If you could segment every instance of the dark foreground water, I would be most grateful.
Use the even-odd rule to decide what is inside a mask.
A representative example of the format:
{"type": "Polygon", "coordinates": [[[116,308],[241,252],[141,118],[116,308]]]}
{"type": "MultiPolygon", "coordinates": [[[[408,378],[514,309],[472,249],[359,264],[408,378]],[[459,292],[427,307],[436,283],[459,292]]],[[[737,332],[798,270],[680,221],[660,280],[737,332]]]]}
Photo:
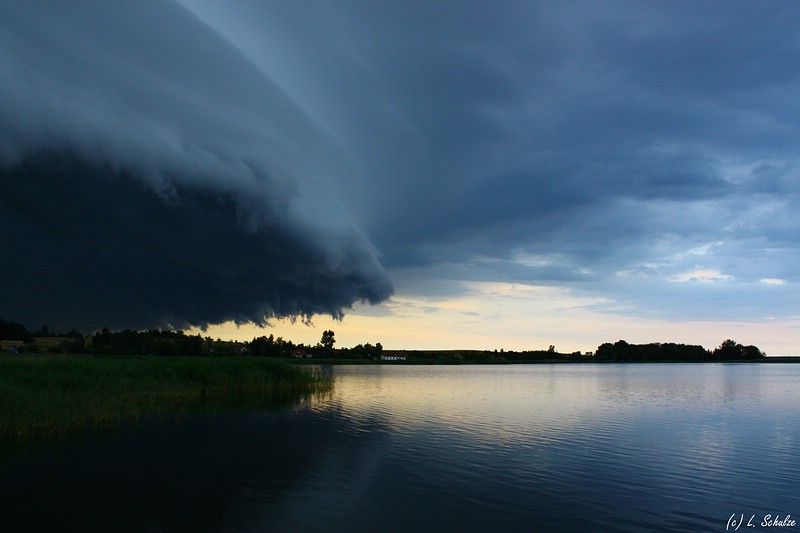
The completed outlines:
{"type": "Polygon", "coordinates": [[[800,531],[800,524],[765,525],[769,520],[800,517],[800,365],[760,364],[692,364],[586,365],[482,366],[349,366],[326,368],[337,378],[333,394],[279,409],[190,417],[177,424],[148,424],[5,456],[0,464],[0,531],[544,531],[800,531]]]}

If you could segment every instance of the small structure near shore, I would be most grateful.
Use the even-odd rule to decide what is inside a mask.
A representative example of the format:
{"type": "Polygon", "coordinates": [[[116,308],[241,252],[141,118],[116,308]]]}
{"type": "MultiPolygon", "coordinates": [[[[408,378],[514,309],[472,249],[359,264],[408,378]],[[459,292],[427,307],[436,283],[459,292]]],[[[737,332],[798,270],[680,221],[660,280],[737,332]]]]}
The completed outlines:
{"type": "Polygon", "coordinates": [[[381,355],[379,359],[386,361],[407,360],[407,352],[403,351],[394,351],[384,350],[381,355]]]}
{"type": "Polygon", "coordinates": [[[18,353],[18,351],[25,343],[21,340],[0,340],[0,352],[18,353]]]}

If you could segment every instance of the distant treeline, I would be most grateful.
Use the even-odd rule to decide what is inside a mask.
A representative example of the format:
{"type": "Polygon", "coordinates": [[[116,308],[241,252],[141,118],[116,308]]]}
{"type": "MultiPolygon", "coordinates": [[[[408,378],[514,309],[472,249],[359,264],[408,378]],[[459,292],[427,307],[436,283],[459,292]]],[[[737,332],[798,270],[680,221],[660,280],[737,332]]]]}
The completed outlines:
{"type": "MultiPolygon", "coordinates": [[[[0,340],[9,341],[22,341],[22,346],[14,346],[14,351],[39,353],[44,352],[56,353],[134,355],[199,355],[206,351],[214,351],[214,342],[209,338],[204,338],[199,335],[188,335],[181,331],[157,330],[136,331],[128,329],[119,331],[111,331],[106,328],[93,334],[86,335],[73,329],[65,333],[50,331],[47,325],[31,333],[21,324],[0,319],[0,340]]],[[[236,343],[219,341],[221,350],[236,353],[236,343]]]]}
{"type": "Polygon", "coordinates": [[[762,358],[766,355],[754,345],[744,346],[732,340],[728,339],[712,351],[707,350],[701,346],[670,343],[630,344],[622,339],[613,344],[607,343],[600,345],[594,355],[594,359],[600,361],[712,361],[753,360],[762,358]]]}
{"type": "MultiPolygon", "coordinates": [[[[407,356],[406,363],[439,364],[470,364],[557,362],[629,362],[646,361],[655,362],[755,360],[765,357],[764,353],[755,346],[744,346],[732,340],[727,340],[711,352],[701,346],[671,343],[630,344],[623,340],[614,343],[604,343],[594,352],[584,352],[560,353],[552,346],[545,350],[508,351],[501,350],[412,350],[405,352],[407,356]]],[[[341,353],[340,358],[349,358],[345,353],[341,353]]]]}
{"type": "Polygon", "coordinates": [[[612,343],[605,343],[599,346],[595,352],[558,353],[552,346],[547,350],[514,351],[494,350],[440,350],[430,351],[420,350],[408,352],[408,361],[419,363],[514,363],[537,362],[641,362],[720,361],[753,360],[762,358],[766,355],[754,346],[744,346],[731,340],[724,341],[718,348],[710,351],[701,346],[671,343],[630,344],[623,340],[612,343]]]}
{"type": "MultiPolygon", "coordinates": [[[[84,335],[74,330],[64,333],[53,333],[45,326],[31,333],[21,324],[0,319],[0,341],[21,341],[24,345],[14,347],[18,351],[118,355],[162,355],[166,356],[235,355],[362,360],[366,361],[379,359],[384,350],[381,344],[360,344],[352,348],[333,349],[335,341],[333,330],[324,332],[320,342],[312,346],[297,344],[272,335],[253,338],[250,342],[230,341],[186,334],[182,331],[149,330],[143,331],[125,330],[112,332],[105,328],[91,335],[84,335]]],[[[403,352],[408,363],[482,363],[557,362],[694,361],[728,361],[761,359],[766,355],[754,345],[745,346],[729,339],[712,351],[701,346],[670,343],[630,344],[624,340],[600,345],[595,352],[558,353],[553,345],[546,350],[514,351],[494,350],[419,350],[403,352]]]]}
{"type": "Polygon", "coordinates": [[[150,330],[146,331],[123,330],[114,332],[104,329],[89,336],[75,330],[65,332],[52,332],[45,326],[31,333],[21,324],[0,319],[0,338],[8,344],[12,341],[21,341],[22,345],[13,345],[13,351],[40,353],[44,352],[55,353],[134,355],[199,355],[202,351],[205,340],[199,336],[187,335],[181,331],[150,330]]]}
{"type": "Polygon", "coordinates": [[[538,362],[584,362],[593,360],[591,352],[585,354],[580,352],[568,353],[559,353],[554,348],[546,350],[533,350],[517,351],[500,349],[496,350],[411,350],[407,351],[407,362],[429,364],[492,364],[538,362]]]}
{"type": "Polygon", "coordinates": [[[8,350],[12,345],[15,352],[92,354],[105,355],[150,355],[173,356],[222,355],[246,355],[282,358],[294,357],[315,358],[322,357],[366,359],[380,357],[382,350],[381,344],[360,344],[352,348],[332,349],[335,342],[333,331],[326,331],[320,343],[308,347],[273,335],[256,337],[249,342],[215,339],[198,335],[188,335],[182,331],[162,330],[155,329],[140,331],[128,329],[113,332],[106,328],[92,334],[85,335],[73,329],[65,333],[53,332],[45,325],[32,333],[19,323],[0,319],[0,341],[4,341],[4,350],[8,350]]]}

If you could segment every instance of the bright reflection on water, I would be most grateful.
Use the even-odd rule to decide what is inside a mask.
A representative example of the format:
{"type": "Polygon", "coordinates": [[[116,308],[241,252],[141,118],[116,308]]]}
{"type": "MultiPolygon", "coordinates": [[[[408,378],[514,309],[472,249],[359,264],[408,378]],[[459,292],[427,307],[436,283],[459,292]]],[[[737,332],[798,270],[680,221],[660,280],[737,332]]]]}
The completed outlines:
{"type": "Polygon", "coordinates": [[[324,368],[337,379],[333,393],[290,408],[191,418],[177,425],[148,425],[8,459],[0,466],[0,530],[58,530],[69,524],[85,531],[573,531],[724,531],[731,516],[753,518],[756,532],[766,514],[800,516],[800,430],[796,427],[800,408],[800,365],[756,364],[680,364],[480,366],[345,366],[324,368]]]}

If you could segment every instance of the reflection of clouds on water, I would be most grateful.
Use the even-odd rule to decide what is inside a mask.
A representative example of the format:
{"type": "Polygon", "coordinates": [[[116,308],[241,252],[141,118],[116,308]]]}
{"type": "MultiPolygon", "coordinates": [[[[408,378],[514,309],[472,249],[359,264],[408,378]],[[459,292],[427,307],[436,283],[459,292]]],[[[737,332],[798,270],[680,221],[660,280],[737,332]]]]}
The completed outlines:
{"type": "Polygon", "coordinates": [[[0,471],[0,499],[8,509],[0,518],[0,529],[37,517],[43,530],[65,522],[83,529],[133,530],[330,531],[482,530],[531,531],[531,523],[546,531],[717,530],[732,506],[790,512],[799,505],[794,483],[800,474],[800,433],[793,425],[800,400],[795,388],[800,367],[787,365],[579,365],[515,366],[457,367],[388,366],[327,368],[336,379],[334,390],[282,409],[188,417],[180,426],[148,425],[80,443],[59,454],[22,460],[0,471]],[[91,516],[79,512],[90,501],[99,511],[91,516]],[[47,514],[42,514],[36,502],[48,501],[47,514]],[[746,394],[748,379],[762,381],[746,394]]]}
{"type": "MultiPolygon", "coordinates": [[[[774,417],[760,417],[757,409],[772,405],[796,412],[797,397],[779,380],[773,381],[773,367],[745,365],[640,364],[636,365],[567,365],[444,367],[400,366],[350,369],[335,368],[340,385],[334,402],[352,418],[383,415],[399,448],[395,452],[401,459],[419,464],[410,484],[420,493],[436,491],[468,501],[479,484],[485,507],[497,504],[488,487],[495,486],[497,495],[511,487],[530,498],[544,498],[541,487],[546,486],[546,494],[572,494],[601,515],[609,499],[627,503],[632,511],[646,509],[653,516],[670,517],[678,506],[718,501],[720,486],[726,487],[732,469],[743,469],[752,478],[781,465],[770,457],[799,457],[800,444],[795,431],[775,435],[781,425],[774,417]],[[765,382],[777,385],[771,392],[762,389],[765,382]],[[602,480],[604,495],[597,494],[598,480],[602,480]],[[457,480],[448,485],[439,483],[441,479],[457,480]],[[757,429],[762,435],[753,436],[748,429],[757,429]],[[470,480],[477,471],[483,479],[470,480]]],[[[693,517],[705,527],[714,527],[713,509],[709,508],[693,517]]],[[[779,485],[787,481],[777,474],[770,479],[779,485]]],[[[734,495],[747,490],[740,487],[731,490],[734,495]]]]}
{"type": "MultiPolygon", "coordinates": [[[[302,478],[290,488],[278,509],[260,509],[257,504],[253,510],[262,514],[261,524],[269,524],[272,530],[286,531],[305,530],[310,526],[328,528],[340,521],[346,522],[352,514],[362,512],[361,503],[370,497],[370,492],[387,449],[389,437],[385,421],[374,415],[367,420],[360,420],[350,417],[337,406],[334,397],[316,397],[306,406],[299,408],[297,415],[306,418],[313,411],[313,432],[304,436],[315,441],[307,470],[302,478]]],[[[301,448],[309,447],[307,443],[297,443],[301,448]]]]}
{"type": "Polygon", "coordinates": [[[355,371],[337,367],[337,379],[342,385],[342,392],[335,401],[354,418],[372,413],[383,413],[395,434],[415,437],[423,433],[433,433],[432,439],[445,432],[448,438],[462,436],[468,440],[499,446],[525,446],[534,441],[554,442],[574,434],[593,432],[596,438],[602,438],[602,431],[597,431],[595,422],[601,420],[603,428],[614,431],[634,419],[646,418],[656,411],[682,408],[693,403],[700,404],[718,396],[718,386],[701,374],[687,379],[670,377],[669,366],[650,365],[501,365],[462,367],[432,366],[379,366],[355,371]]]}
{"type": "Polygon", "coordinates": [[[459,367],[459,372],[454,374],[449,366],[379,366],[349,370],[345,367],[338,367],[336,376],[343,392],[337,399],[340,405],[354,416],[364,416],[376,412],[384,413],[393,431],[399,435],[415,435],[429,427],[445,429],[456,434],[463,433],[471,438],[484,437],[495,441],[499,427],[529,435],[558,428],[564,425],[563,413],[549,408],[551,404],[567,403],[567,398],[581,403],[581,397],[575,395],[570,385],[554,387],[553,381],[559,379],[559,374],[552,374],[552,365],[532,367],[488,366],[459,367]]]}
{"type": "Polygon", "coordinates": [[[338,443],[330,443],[333,447],[312,460],[313,466],[286,494],[277,508],[270,507],[265,508],[257,501],[251,511],[262,516],[257,522],[264,525],[269,524],[271,529],[282,531],[303,530],[310,525],[330,524],[347,520],[352,514],[360,512],[360,503],[369,497],[369,493],[386,449],[380,437],[364,439],[360,443],[349,438],[338,443]]]}

